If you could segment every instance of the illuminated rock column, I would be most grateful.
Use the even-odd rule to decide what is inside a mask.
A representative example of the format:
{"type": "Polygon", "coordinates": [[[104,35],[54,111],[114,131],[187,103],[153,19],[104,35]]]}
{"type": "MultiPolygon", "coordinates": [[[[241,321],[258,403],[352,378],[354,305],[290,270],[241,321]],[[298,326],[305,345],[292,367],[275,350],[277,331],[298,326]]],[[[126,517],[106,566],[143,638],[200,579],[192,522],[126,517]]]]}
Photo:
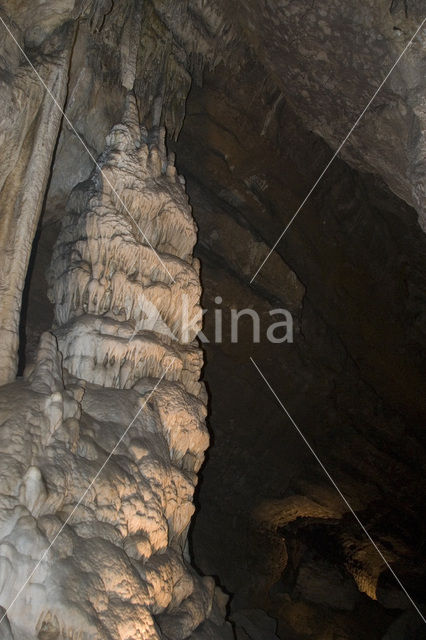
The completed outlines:
{"type": "Polygon", "coordinates": [[[158,129],[149,132],[139,127],[135,102],[130,96],[123,123],[114,127],[107,139],[107,146],[90,178],[73,190],[49,271],[50,295],[55,304],[55,329],[42,337],[36,365],[23,381],[0,388],[0,478],[4,490],[0,498],[0,606],[8,610],[2,629],[18,638],[44,639],[77,637],[101,640],[143,640],[233,637],[229,627],[215,634],[222,627],[212,578],[201,578],[191,567],[187,547],[187,530],[194,510],[193,495],[207,442],[205,390],[199,380],[203,357],[195,340],[200,321],[198,264],[191,254],[197,235],[184,187],[164,147],[164,132],[158,129]],[[20,595],[20,589],[29,575],[30,581],[20,595]]]}

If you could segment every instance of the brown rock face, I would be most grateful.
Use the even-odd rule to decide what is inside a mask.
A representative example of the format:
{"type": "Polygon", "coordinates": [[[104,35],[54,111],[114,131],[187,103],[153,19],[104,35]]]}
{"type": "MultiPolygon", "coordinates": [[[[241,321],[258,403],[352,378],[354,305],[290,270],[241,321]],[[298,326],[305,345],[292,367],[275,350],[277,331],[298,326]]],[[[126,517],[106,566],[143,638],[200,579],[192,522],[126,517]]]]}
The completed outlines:
{"type": "MultiPolygon", "coordinates": [[[[390,588],[403,608],[411,606],[313,458],[248,360],[253,356],[296,421],[402,579],[420,602],[419,581],[424,568],[413,541],[421,535],[420,513],[423,490],[418,490],[424,453],[421,425],[425,411],[420,354],[424,352],[424,334],[420,326],[424,265],[424,238],[413,211],[394,197],[375,178],[356,173],[338,160],[277,248],[274,267],[280,278],[267,278],[263,269],[250,288],[245,263],[235,258],[242,237],[244,246],[265,244],[262,260],[331,156],[330,152],[312,132],[301,135],[301,124],[284,100],[275,111],[265,133],[262,118],[277,95],[273,87],[257,100],[251,99],[262,78],[262,67],[250,58],[238,77],[230,79],[222,68],[207,76],[202,90],[195,89],[189,97],[186,118],[176,149],[200,229],[199,257],[203,266],[204,306],[213,310],[217,294],[223,298],[222,308],[252,306],[266,313],[273,307],[292,308],[296,324],[294,344],[270,345],[263,334],[261,344],[253,344],[250,325],[237,345],[231,344],[229,331],[222,344],[205,345],[207,357],[206,380],[213,400],[219,394],[222,402],[212,405],[211,423],[215,438],[203,476],[193,538],[196,555],[203,570],[219,574],[230,591],[245,594],[241,600],[266,608],[281,620],[282,637],[292,633],[307,637],[342,624],[348,637],[370,637],[372,624],[379,639],[390,622],[390,614],[361,598],[353,612],[324,618],[324,604],[307,602],[297,586],[312,563],[312,548],[319,568],[330,561],[354,581],[360,591],[385,603],[384,593],[390,588]],[[277,267],[280,262],[294,275],[295,289],[277,267]],[[218,548],[214,540],[225,537],[227,544],[218,548]],[[218,490],[217,477],[230,479],[218,490]],[[362,609],[366,625],[358,624],[362,609]],[[195,157],[185,150],[199,148],[195,157]],[[257,518],[259,508],[266,516],[257,518]]],[[[213,325],[204,332],[213,336],[213,325]]]]}
{"type": "MultiPolygon", "coordinates": [[[[373,0],[363,0],[355,4],[328,0],[319,6],[285,0],[277,6],[265,0],[237,2],[236,21],[279,91],[265,116],[264,127],[267,128],[271,114],[283,100],[288,101],[308,129],[320,136],[334,149],[338,148],[383,81],[388,78],[369,112],[362,119],[340,155],[357,169],[380,175],[393,192],[417,209],[421,226],[425,226],[425,127],[424,78],[426,67],[424,22],[425,10],[422,1],[378,3],[373,0]],[[389,73],[414,35],[414,41],[393,71],[389,73]]],[[[223,2],[224,11],[234,11],[230,4],[223,2]]]]}

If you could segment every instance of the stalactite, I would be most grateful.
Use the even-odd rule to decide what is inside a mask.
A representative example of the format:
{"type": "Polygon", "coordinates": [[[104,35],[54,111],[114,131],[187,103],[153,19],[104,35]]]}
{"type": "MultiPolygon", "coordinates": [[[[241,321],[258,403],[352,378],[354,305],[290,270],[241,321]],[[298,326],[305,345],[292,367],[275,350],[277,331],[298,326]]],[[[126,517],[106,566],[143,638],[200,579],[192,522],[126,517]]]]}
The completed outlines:
{"type": "MultiPolygon", "coordinates": [[[[1,109],[3,151],[2,166],[6,168],[1,177],[0,194],[1,225],[0,232],[0,251],[5,259],[1,262],[0,282],[0,384],[12,381],[16,374],[18,366],[19,325],[22,295],[33,241],[37,228],[49,175],[52,157],[60,126],[62,115],[58,106],[63,107],[67,88],[69,59],[75,27],[70,22],[44,44],[42,57],[35,63],[44,82],[55,98],[57,105],[35,75],[26,60],[16,61],[14,71],[16,79],[14,83],[3,81],[9,87],[1,109]]],[[[6,33],[4,26],[0,25],[5,48],[18,50],[10,34],[6,33]]]]}

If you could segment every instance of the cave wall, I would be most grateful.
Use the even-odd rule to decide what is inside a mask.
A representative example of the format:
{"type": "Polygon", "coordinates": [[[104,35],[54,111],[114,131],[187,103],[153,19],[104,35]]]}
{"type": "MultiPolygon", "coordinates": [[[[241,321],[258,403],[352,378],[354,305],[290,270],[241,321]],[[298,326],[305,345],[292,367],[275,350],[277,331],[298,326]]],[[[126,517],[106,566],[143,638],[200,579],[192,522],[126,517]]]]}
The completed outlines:
{"type": "MultiPolygon", "coordinates": [[[[419,516],[424,488],[419,488],[424,447],[422,428],[425,413],[422,365],[425,341],[423,322],[424,240],[415,211],[395,197],[378,178],[352,170],[342,161],[337,161],[277,249],[274,259],[249,288],[248,280],[259,265],[259,256],[272,244],[330,156],[330,150],[314,133],[306,131],[284,99],[270,119],[268,132],[263,131],[264,114],[277,96],[273,85],[260,101],[251,99],[262,78],[263,68],[250,58],[244,71],[232,80],[220,68],[205,77],[203,89],[194,88],[188,99],[187,116],[176,149],[201,232],[197,251],[202,263],[203,307],[216,309],[215,297],[220,294],[228,332],[222,344],[206,344],[206,381],[212,397],[210,423],[215,437],[203,475],[193,534],[194,551],[202,569],[219,575],[230,592],[239,593],[253,605],[265,607],[282,621],[282,634],[307,631],[300,619],[312,617],[312,629],[328,629],[320,603],[313,612],[287,599],[291,585],[281,586],[282,575],[304,566],[300,557],[294,570],[288,565],[293,536],[302,544],[304,527],[316,526],[318,540],[326,539],[346,557],[346,568],[360,591],[385,603],[389,587],[403,609],[411,605],[393,581],[339,497],[248,360],[254,358],[376,541],[383,545],[413,596],[422,601],[420,583],[424,569],[421,554],[412,553],[423,529],[419,516]],[[253,344],[249,323],[238,344],[230,343],[228,307],[247,307],[263,311],[283,306],[292,310],[296,323],[294,344],[270,345],[262,333],[261,344],[253,344]],[[217,477],[229,479],[218,486],[217,477]],[[292,287],[286,274],[293,274],[292,287]]],[[[370,637],[384,633],[391,615],[377,613],[361,600],[341,622],[349,637],[370,637]],[[367,606],[365,627],[359,628],[359,607],[367,606]]],[[[212,314],[206,314],[206,336],[214,335],[212,314]]],[[[312,536],[306,548],[312,553],[312,536]]]]}

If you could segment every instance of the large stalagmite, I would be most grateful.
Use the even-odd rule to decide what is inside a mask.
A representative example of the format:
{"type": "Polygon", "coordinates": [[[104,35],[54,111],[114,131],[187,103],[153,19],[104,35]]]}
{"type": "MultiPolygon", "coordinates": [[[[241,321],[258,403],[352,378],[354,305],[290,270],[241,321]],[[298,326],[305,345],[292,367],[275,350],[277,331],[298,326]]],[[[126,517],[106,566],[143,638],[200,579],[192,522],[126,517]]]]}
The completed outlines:
{"type": "Polygon", "coordinates": [[[107,149],[99,161],[99,166],[87,182],[77,186],[70,197],[61,235],[55,249],[50,273],[51,297],[55,305],[56,321],[60,328],[57,334],[65,365],[71,373],[94,383],[120,388],[130,388],[139,378],[151,376],[181,381],[187,391],[198,396],[203,388],[198,381],[202,362],[201,354],[194,340],[201,321],[199,269],[197,260],[191,256],[196,239],[196,230],[186,195],[171,159],[167,157],[164,144],[164,131],[155,128],[149,133],[139,128],[136,106],[130,99],[124,124],[114,126],[107,140],[107,149]]]}
{"type": "Polygon", "coordinates": [[[64,638],[132,640],[228,637],[229,629],[222,624],[213,579],[199,577],[189,564],[186,539],[193,508],[193,494],[207,442],[205,393],[199,380],[202,357],[195,339],[200,321],[198,268],[191,254],[197,234],[182,182],[165,150],[164,132],[157,128],[149,132],[139,127],[135,101],[130,95],[123,123],[114,127],[91,178],[74,189],[53,256],[49,279],[56,311],[55,328],[42,336],[36,363],[22,380],[0,388],[1,480],[0,604],[7,612],[1,624],[2,636],[18,640],[64,638]]]}

